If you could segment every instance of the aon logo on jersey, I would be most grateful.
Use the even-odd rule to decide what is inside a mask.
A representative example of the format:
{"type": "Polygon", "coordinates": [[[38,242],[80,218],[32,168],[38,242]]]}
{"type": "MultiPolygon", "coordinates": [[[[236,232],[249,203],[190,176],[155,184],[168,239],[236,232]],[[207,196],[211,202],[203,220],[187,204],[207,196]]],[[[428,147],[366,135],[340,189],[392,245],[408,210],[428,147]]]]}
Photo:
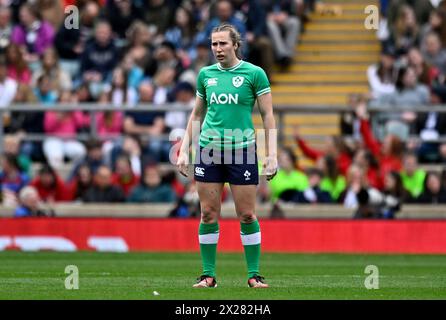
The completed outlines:
{"type": "Polygon", "coordinates": [[[210,103],[213,104],[238,104],[238,99],[239,95],[237,94],[228,94],[222,93],[218,95],[214,92],[211,95],[210,99],[210,103]]]}

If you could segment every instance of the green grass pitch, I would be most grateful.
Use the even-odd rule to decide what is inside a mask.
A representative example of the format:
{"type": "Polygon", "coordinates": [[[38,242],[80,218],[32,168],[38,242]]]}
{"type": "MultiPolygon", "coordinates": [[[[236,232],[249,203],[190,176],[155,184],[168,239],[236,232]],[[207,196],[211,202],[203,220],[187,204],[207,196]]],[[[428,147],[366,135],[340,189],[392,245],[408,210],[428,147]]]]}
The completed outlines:
{"type": "Polygon", "coordinates": [[[242,253],[234,254],[217,253],[217,272],[218,288],[196,289],[191,287],[200,272],[200,257],[198,253],[98,253],[94,252],[56,253],[49,252],[27,253],[10,251],[0,253],[0,299],[167,299],[172,300],[179,299],[242,300],[285,299],[289,300],[316,299],[446,299],[446,255],[356,255],[334,254],[263,254],[261,260],[261,271],[271,287],[267,289],[251,289],[247,287],[245,261],[242,253]],[[77,265],[79,272],[79,290],[65,290],[65,269],[66,265],[77,265]],[[364,282],[367,276],[364,272],[367,265],[376,265],[379,271],[379,289],[365,289],[364,282]],[[154,290],[160,295],[153,295],[154,290]]]}

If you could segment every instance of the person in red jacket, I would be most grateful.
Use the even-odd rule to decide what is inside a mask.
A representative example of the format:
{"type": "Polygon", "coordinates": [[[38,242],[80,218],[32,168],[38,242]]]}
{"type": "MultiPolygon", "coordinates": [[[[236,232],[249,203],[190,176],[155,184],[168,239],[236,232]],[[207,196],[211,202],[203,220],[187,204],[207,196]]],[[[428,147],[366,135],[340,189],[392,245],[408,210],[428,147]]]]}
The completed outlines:
{"type": "Polygon", "coordinates": [[[334,157],[341,174],[345,176],[350,165],[352,161],[352,152],[346,144],[342,137],[338,136],[331,136],[327,138],[324,148],[324,150],[317,150],[309,146],[306,141],[302,139],[297,129],[296,129],[294,134],[296,142],[306,157],[316,161],[322,157],[326,155],[330,155],[334,157]]]}
{"type": "Polygon", "coordinates": [[[61,177],[59,177],[52,167],[48,164],[44,164],[39,171],[38,175],[33,180],[30,185],[36,188],[42,201],[48,202],[52,202],[71,201],[71,193],[69,189],[65,184],[61,177]]]}
{"type": "Polygon", "coordinates": [[[134,187],[139,184],[140,177],[134,174],[132,170],[130,159],[127,155],[123,154],[117,158],[115,166],[115,171],[112,177],[112,183],[121,187],[126,197],[134,187]]]}
{"type": "Polygon", "coordinates": [[[367,112],[366,105],[362,103],[356,107],[356,113],[360,121],[360,131],[367,149],[370,150],[377,160],[379,164],[381,185],[383,185],[385,176],[392,171],[400,172],[402,168],[402,161],[404,149],[404,144],[400,138],[392,134],[386,135],[382,143],[378,142],[373,135],[369,121],[369,116],[367,112]]]}

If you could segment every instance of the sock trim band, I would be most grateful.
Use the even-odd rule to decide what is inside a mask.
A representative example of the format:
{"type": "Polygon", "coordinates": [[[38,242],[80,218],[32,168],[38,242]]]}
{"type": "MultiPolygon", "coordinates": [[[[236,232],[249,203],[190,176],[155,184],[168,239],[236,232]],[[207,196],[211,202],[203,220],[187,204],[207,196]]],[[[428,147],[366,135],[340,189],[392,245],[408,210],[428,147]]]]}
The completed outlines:
{"type": "Polygon", "coordinates": [[[217,244],[219,239],[219,232],[214,232],[216,233],[211,233],[200,235],[199,236],[199,243],[202,244],[217,244]]]}
{"type": "Polygon", "coordinates": [[[261,243],[261,232],[255,232],[257,233],[247,234],[242,234],[241,232],[241,240],[243,245],[257,245],[261,243]]]}

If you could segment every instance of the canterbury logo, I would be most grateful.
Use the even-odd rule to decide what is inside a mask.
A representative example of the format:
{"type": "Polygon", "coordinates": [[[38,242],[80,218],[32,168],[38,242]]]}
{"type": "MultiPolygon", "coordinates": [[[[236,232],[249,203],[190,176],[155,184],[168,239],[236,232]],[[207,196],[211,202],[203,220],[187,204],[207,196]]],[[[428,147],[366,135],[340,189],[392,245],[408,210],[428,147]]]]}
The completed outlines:
{"type": "Polygon", "coordinates": [[[244,174],[245,178],[245,180],[250,180],[251,173],[247,170],[246,170],[244,174]]]}
{"type": "Polygon", "coordinates": [[[204,171],[205,169],[201,167],[196,167],[195,170],[195,175],[200,176],[204,176],[204,171]]]}

